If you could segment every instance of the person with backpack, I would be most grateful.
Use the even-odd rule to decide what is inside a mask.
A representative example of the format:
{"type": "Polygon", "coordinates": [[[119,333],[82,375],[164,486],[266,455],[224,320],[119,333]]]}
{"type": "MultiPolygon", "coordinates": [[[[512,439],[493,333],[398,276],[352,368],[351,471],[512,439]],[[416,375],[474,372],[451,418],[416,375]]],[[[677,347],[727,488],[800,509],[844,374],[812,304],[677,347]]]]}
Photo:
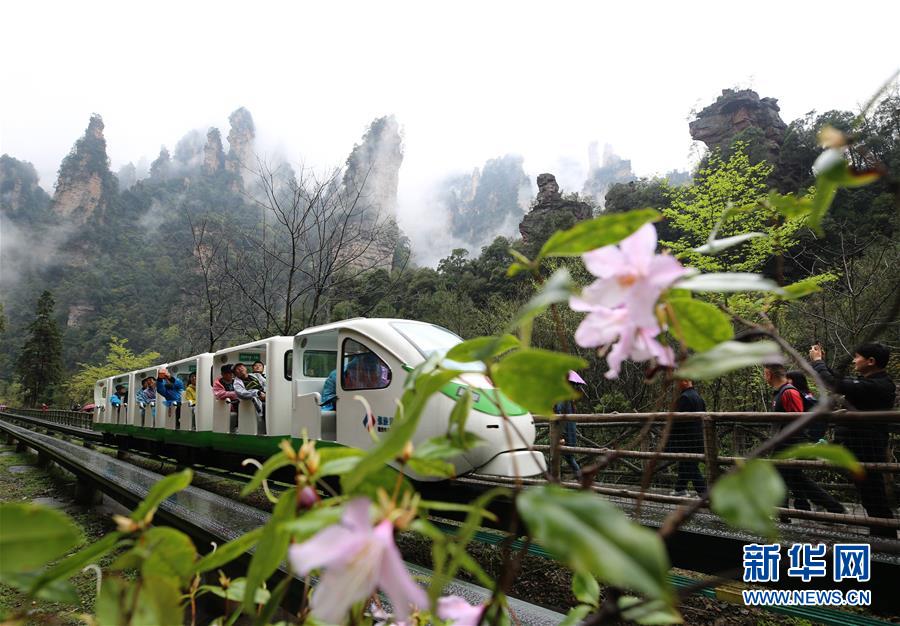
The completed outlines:
{"type": "MultiPolygon", "coordinates": [[[[778,469],[790,493],[794,496],[795,504],[798,499],[811,502],[832,513],[844,513],[845,509],[837,500],[804,474],[802,469],[795,467],[779,466],[778,469]]],[[[764,368],[764,377],[767,384],[776,390],[772,402],[773,412],[799,413],[804,411],[803,398],[799,391],[792,385],[787,377],[785,367],[780,364],[766,364],[764,368]]],[[[805,435],[801,432],[793,435],[780,443],[773,451],[778,452],[805,441],[805,435]]],[[[779,430],[785,428],[790,422],[784,422],[779,430]]]]}
{"type": "MultiPolygon", "coordinates": [[[[866,343],[857,347],[853,359],[854,370],[860,375],[856,378],[844,378],[835,375],[824,361],[825,352],[818,343],[810,348],[809,355],[812,366],[831,390],[843,396],[852,409],[860,411],[891,410],[894,406],[896,395],[896,387],[886,370],[890,355],[889,347],[879,343],[866,343]]],[[[835,442],[845,446],[861,462],[886,462],[889,437],[888,423],[857,421],[836,429],[835,442]]],[[[856,482],[861,502],[869,517],[894,519],[885,489],[884,473],[867,471],[864,478],[856,482]]],[[[883,537],[896,538],[897,534],[894,529],[878,526],[870,526],[870,535],[883,537]]]]}
{"type": "MultiPolygon", "coordinates": [[[[705,450],[702,431],[701,418],[688,420],[679,420],[673,422],[666,448],[666,452],[703,454],[705,450]]],[[[678,461],[675,486],[671,495],[682,497],[687,496],[687,485],[691,484],[701,498],[706,494],[707,484],[701,472],[697,461],[684,460],[678,461]]],[[[680,392],[676,407],[676,412],[691,412],[706,413],[706,404],[695,388],[692,381],[683,379],[677,381],[680,392]]]]}

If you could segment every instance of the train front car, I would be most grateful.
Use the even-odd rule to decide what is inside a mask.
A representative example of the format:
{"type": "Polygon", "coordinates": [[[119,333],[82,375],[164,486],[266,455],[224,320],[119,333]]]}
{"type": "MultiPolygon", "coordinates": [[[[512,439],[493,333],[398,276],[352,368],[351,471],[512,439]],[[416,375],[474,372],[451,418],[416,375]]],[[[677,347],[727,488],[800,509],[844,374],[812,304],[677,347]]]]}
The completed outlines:
{"type": "MultiPolygon", "coordinates": [[[[417,437],[423,439],[444,434],[447,429],[449,416],[459,397],[467,390],[474,400],[467,422],[467,430],[481,438],[482,442],[453,461],[459,475],[472,472],[495,475],[524,477],[539,474],[547,468],[543,454],[526,449],[535,441],[535,427],[532,415],[496,390],[489,378],[482,373],[480,364],[467,364],[444,360],[443,366],[464,371],[457,379],[447,384],[429,400],[421,420],[417,437]]],[[[463,339],[441,326],[418,322],[398,320],[389,323],[419,354],[422,362],[433,354],[444,355],[463,339]]]]}
{"type": "MultiPolygon", "coordinates": [[[[294,432],[306,432],[310,438],[366,449],[373,445],[370,431],[384,433],[390,430],[408,373],[434,353],[442,356],[462,339],[445,329],[428,323],[395,319],[369,319],[359,318],[307,329],[294,338],[292,366],[294,432]]],[[[543,455],[526,449],[534,440],[535,431],[532,416],[521,408],[497,395],[488,378],[474,370],[463,374],[430,398],[423,412],[412,443],[419,444],[446,433],[450,414],[460,394],[468,387],[475,401],[466,428],[484,441],[452,461],[459,475],[474,471],[510,476],[527,476],[540,473],[545,467],[543,455]],[[498,403],[502,402],[508,421],[503,419],[498,403]]],[[[449,363],[454,367],[472,370],[472,365],[449,363]]]]}

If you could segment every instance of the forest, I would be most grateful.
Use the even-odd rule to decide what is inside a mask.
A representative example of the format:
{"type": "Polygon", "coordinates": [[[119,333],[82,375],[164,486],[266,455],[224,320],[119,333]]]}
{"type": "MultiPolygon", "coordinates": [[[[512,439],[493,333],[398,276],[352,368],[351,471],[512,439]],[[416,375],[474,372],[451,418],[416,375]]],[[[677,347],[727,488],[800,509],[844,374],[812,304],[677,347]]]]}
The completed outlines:
{"type": "MultiPolygon", "coordinates": [[[[476,254],[459,247],[432,268],[418,266],[393,213],[402,145],[394,118],[376,119],[341,168],[320,172],[244,152],[240,160],[224,153],[218,130],[175,149],[174,158],[164,149],[145,178],[110,170],[101,118],[96,115],[61,165],[54,198],[39,188],[31,166],[8,155],[0,156],[0,194],[6,226],[21,234],[19,246],[5,248],[0,343],[0,402],[65,405],[88,401],[92,379],[154,360],[167,361],[271,335],[290,335],[305,327],[357,316],[410,318],[439,324],[466,338],[502,333],[511,316],[538,291],[540,279],[525,272],[507,275],[516,253],[531,257],[557,228],[572,226],[566,214],[524,238],[497,237],[476,254]],[[50,366],[32,353],[47,341],[58,345],[50,366]],[[61,212],[63,194],[81,194],[61,212]],[[35,362],[46,368],[36,384],[35,362]]],[[[730,128],[707,152],[689,178],[641,179],[609,184],[602,202],[589,194],[563,190],[566,201],[587,203],[599,215],[654,207],[664,216],[657,226],[663,248],[702,271],[759,272],[783,285],[799,285],[806,297],[794,299],[742,294],[712,294],[706,299],[733,312],[765,316],[798,350],[820,341],[832,365],[845,368],[857,342],[876,339],[894,348],[890,371],[900,375],[900,288],[898,232],[900,169],[900,96],[894,87],[869,110],[813,112],[785,125],[775,142],[764,124],[730,128]],[[834,129],[852,138],[847,157],[858,171],[881,168],[879,180],[863,187],[837,189],[823,229],[778,207],[786,197],[800,197],[814,185],[813,167],[823,129],[834,129]],[[711,239],[736,235],[747,240],[714,257],[693,251],[711,239]]],[[[453,234],[485,241],[508,216],[521,216],[522,161],[499,159],[486,165],[477,193],[465,198],[463,180],[450,181],[453,234]]],[[[641,364],[626,363],[618,380],[607,380],[605,359],[591,350],[562,345],[546,312],[535,320],[532,340],[535,347],[576,352],[590,363],[582,373],[589,385],[582,412],[642,411],[661,407],[658,385],[648,384],[641,364]]],[[[768,395],[759,372],[744,370],[702,385],[709,410],[764,410],[768,395]]],[[[586,285],[592,278],[576,259],[556,259],[546,273],[565,265],[578,285],[586,285]]],[[[582,316],[565,308],[562,322],[571,338],[582,316]]],[[[239,138],[232,123],[232,153],[239,138]]]]}

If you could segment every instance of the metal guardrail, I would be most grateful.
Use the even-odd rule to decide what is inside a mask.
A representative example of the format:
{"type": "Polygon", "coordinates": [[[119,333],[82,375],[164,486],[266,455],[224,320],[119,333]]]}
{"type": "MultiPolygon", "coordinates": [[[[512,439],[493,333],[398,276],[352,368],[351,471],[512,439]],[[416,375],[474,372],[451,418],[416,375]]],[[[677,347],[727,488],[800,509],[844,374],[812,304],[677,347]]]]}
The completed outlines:
{"type": "Polygon", "coordinates": [[[57,409],[34,409],[4,406],[0,408],[3,412],[30,417],[37,418],[45,421],[88,430],[92,429],[93,421],[93,413],[89,412],[63,410],[57,409]]]}

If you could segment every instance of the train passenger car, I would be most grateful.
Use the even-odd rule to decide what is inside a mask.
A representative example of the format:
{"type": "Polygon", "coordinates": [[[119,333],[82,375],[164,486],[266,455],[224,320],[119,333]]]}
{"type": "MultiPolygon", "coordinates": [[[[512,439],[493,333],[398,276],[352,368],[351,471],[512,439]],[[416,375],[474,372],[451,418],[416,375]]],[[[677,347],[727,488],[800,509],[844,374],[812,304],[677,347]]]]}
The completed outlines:
{"type": "Polygon", "coordinates": [[[292,346],[292,337],[272,337],[263,340],[224,349],[214,353],[213,375],[218,379],[222,366],[244,364],[249,372],[255,362],[261,362],[265,369],[267,385],[263,416],[258,416],[257,406],[250,400],[240,400],[237,406],[237,430],[232,430],[232,405],[219,400],[214,401],[213,418],[213,432],[263,436],[299,436],[291,429],[291,402],[289,381],[285,376],[284,362],[292,346]]]}
{"type": "MultiPolygon", "coordinates": [[[[366,449],[374,446],[370,431],[386,432],[393,421],[408,373],[434,353],[442,356],[462,339],[440,326],[411,320],[358,318],[307,329],[295,335],[290,375],[293,385],[293,433],[307,431],[310,438],[366,449]],[[334,379],[334,398],[322,398],[329,374],[334,379]],[[357,398],[363,398],[372,411],[371,417],[357,398]]],[[[450,413],[458,396],[469,388],[475,401],[466,427],[485,441],[452,461],[459,474],[477,469],[486,473],[529,476],[541,472],[545,468],[544,457],[525,448],[534,441],[535,429],[531,414],[497,392],[487,377],[475,370],[463,374],[432,397],[426,406],[413,441],[414,445],[446,432],[450,413]],[[500,402],[510,421],[504,421],[499,406],[500,402]]],[[[448,363],[451,368],[473,369],[465,364],[448,363]]]]}
{"type": "Polygon", "coordinates": [[[213,365],[214,355],[210,353],[205,353],[166,364],[166,368],[171,376],[180,380],[187,389],[192,375],[196,376],[195,388],[197,392],[195,401],[183,401],[179,410],[169,410],[166,414],[165,428],[174,430],[195,431],[208,431],[212,430],[214,408],[211,393],[204,393],[212,387],[213,379],[213,365]]]}

